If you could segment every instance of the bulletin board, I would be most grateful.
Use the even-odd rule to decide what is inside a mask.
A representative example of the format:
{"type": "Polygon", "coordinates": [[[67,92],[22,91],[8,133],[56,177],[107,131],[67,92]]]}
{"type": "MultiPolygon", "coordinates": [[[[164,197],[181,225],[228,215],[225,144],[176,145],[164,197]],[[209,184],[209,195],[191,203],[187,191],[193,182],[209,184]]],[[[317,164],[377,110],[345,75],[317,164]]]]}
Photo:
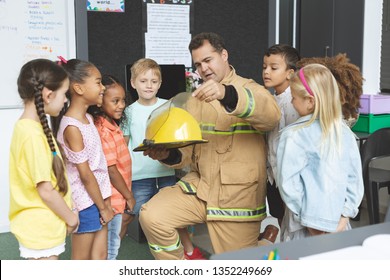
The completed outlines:
{"type": "Polygon", "coordinates": [[[158,2],[151,0],[143,0],[143,17],[144,43],[144,56],[153,59],[159,64],[183,64],[188,68],[192,68],[192,61],[188,46],[191,40],[191,31],[193,30],[194,14],[194,0],[186,0],[180,1],[176,0],[158,2]]]}
{"type": "MultiPolygon", "coordinates": [[[[262,61],[264,53],[269,45],[268,39],[269,19],[269,0],[193,0],[192,6],[194,17],[191,27],[192,36],[202,32],[215,32],[224,37],[229,55],[229,61],[235,68],[239,75],[261,82],[262,61]]],[[[101,72],[116,76],[125,86],[126,82],[125,65],[133,63],[140,58],[144,57],[144,40],[143,19],[142,11],[143,0],[125,0],[125,13],[88,12],[87,18],[88,22],[88,34],[89,60],[97,66],[101,72]]]]}
{"type": "Polygon", "coordinates": [[[9,109],[21,107],[22,103],[18,94],[16,82],[21,66],[32,59],[41,58],[56,60],[58,55],[65,57],[75,57],[76,53],[75,36],[75,26],[74,5],[74,1],[45,1],[37,0],[33,1],[17,0],[0,0],[0,38],[2,38],[0,46],[0,59],[1,63],[0,72],[0,109],[9,109]]]}

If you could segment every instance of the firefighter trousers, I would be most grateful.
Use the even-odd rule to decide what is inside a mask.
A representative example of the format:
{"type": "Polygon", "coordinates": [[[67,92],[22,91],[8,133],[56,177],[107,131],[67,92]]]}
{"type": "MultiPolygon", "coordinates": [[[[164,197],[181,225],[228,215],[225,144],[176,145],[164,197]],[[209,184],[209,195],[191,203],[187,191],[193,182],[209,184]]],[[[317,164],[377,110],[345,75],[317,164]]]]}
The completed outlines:
{"type": "Polygon", "coordinates": [[[162,260],[173,260],[184,259],[184,253],[177,229],[184,228],[190,225],[206,223],[214,252],[216,254],[228,251],[236,250],[247,247],[252,247],[257,246],[257,240],[260,230],[261,221],[242,222],[222,221],[207,221],[206,212],[206,203],[198,198],[196,195],[185,194],[179,186],[176,185],[171,187],[166,187],[162,189],[146,203],[141,208],[139,220],[148,241],[149,247],[153,256],[157,259],[162,260]]]}

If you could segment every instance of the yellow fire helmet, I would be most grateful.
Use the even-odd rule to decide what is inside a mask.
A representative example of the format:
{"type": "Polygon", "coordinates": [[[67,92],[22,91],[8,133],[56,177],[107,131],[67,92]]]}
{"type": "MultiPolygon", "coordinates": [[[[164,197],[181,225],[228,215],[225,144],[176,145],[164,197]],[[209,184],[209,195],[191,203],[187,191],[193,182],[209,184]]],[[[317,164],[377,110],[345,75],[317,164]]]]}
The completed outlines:
{"type": "Polygon", "coordinates": [[[185,92],[177,95],[165,103],[154,110],[152,112],[148,118],[144,141],[132,151],[143,151],[156,145],[164,147],[168,149],[185,147],[186,146],[196,144],[207,143],[208,141],[202,139],[201,131],[198,123],[192,115],[184,109],[182,108],[190,94],[185,92]]]}

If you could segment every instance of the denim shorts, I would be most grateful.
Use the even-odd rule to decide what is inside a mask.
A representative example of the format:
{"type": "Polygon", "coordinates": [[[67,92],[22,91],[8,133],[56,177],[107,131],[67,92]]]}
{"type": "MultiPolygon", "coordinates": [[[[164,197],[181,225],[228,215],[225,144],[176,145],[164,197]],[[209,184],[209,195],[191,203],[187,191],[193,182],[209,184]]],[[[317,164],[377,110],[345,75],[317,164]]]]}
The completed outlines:
{"type": "Polygon", "coordinates": [[[78,229],[76,233],[85,233],[94,232],[98,231],[102,229],[102,226],[100,220],[100,214],[98,209],[96,205],[94,204],[89,207],[79,212],[79,221],[80,221],[78,229]]]}
{"type": "Polygon", "coordinates": [[[168,186],[172,186],[176,184],[177,180],[175,176],[166,176],[164,177],[150,178],[132,181],[132,190],[136,204],[132,213],[138,215],[141,207],[144,203],[148,202],[161,188],[168,186]]]}

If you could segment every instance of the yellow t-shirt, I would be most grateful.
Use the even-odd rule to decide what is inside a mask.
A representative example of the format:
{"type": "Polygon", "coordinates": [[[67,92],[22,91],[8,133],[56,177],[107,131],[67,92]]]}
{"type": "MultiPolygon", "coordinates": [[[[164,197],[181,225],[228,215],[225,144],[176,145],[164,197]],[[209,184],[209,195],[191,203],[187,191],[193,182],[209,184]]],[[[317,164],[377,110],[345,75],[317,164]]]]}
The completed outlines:
{"type": "MultiPolygon", "coordinates": [[[[59,217],[42,201],[36,188],[38,183],[46,181],[50,181],[56,187],[56,179],[52,169],[52,154],[41,124],[30,119],[22,119],[17,121],[14,128],[10,150],[9,172],[10,184],[10,208],[9,215],[11,232],[15,235],[18,241],[24,246],[31,249],[48,249],[59,245],[65,241],[66,235],[66,223],[59,217]]],[[[68,191],[64,198],[67,204],[71,206],[71,190],[69,186],[68,191]]],[[[57,145],[55,150],[59,151],[57,145]]]]}

